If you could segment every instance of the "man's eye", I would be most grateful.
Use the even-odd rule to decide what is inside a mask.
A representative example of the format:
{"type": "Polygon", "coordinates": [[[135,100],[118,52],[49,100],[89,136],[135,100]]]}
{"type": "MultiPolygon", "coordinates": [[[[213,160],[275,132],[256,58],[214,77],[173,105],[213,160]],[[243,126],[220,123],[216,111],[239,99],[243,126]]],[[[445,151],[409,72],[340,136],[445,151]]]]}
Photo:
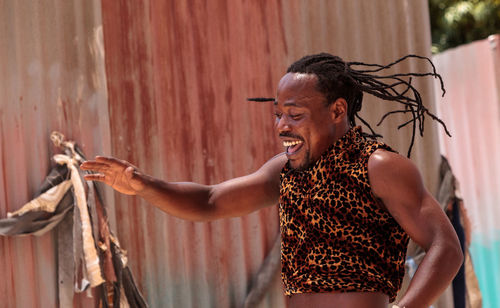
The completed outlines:
{"type": "Polygon", "coordinates": [[[275,112],[274,115],[277,119],[280,119],[282,116],[282,114],[277,112],[275,112]]]}
{"type": "Polygon", "coordinates": [[[301,118],[302,114],[290,114],[290,116],[293,120],[297,120],[301,118]]]}

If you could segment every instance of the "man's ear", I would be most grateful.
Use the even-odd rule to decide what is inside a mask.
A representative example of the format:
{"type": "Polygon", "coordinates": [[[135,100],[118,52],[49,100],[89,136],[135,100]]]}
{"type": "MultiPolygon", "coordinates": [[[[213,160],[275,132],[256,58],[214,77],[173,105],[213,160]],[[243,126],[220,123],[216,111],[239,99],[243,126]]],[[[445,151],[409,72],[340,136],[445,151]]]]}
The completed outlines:
{"type": "Polygon", "coordinates": [[[334,102],[330,104],[329,109],[331,117],[334,122],[338,122],[343,120],[348,116],[347,113],[348,108],[346,100],[343,98],[337,98],[334,102]]]}

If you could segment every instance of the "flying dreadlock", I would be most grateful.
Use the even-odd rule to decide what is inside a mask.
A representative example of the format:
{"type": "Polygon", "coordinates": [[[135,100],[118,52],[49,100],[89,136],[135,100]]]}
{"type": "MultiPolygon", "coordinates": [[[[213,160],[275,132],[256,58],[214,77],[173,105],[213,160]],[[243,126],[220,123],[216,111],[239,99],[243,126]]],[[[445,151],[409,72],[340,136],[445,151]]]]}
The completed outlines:
{"type": "MultiPolygon", "coordinates": [[[[451,136],[443,121],[433,114],[423,105],[420,93],[412,84],[412,77],[419,77],[432,76],[439,79],[444,97],[445,91],[441,76],[436,72],[435,67],[429,58],[411,54],[403,57],[388,65],[370,64],[359,62],[344,62],[341,58],[325,53],[321,53],[304,57],[294,63],[287,69],[287,73],[300,73],[315,74],[318,79],[318,90],[324,94],[329,104],[342,96],[348,103],[348,117],[351,127],[356,125],[356,118],[368,127],[372,134],[365,134],[374,138],[383,136],[376,133],[371,127],[358,113],[361,109],[362,105],[363,92],[373,95],[384,100],[397,102],[401,104],[403,108],[391,111],[383,115],[377,125],[378,126],[390,115],[401,113],[411,113],[411,119],[399,125],[398,129],[412,123],[413,127],[412,136],[407,156],[409,157],[414,143],[417,125],[421,136],[423,136],[425,115],[429,116],[441,124],[447,135],[451,136]],[[378,74],[383,71],[409,58],[415,58],[429,61],[433,71],[424,73],[398,73],[390,75],[378,74]],[[352,67],[365,67],[360,69],[356,69],[352,67]]],[[[275,101],[275,98],[248,98],[249,101],[275,101]]]]}

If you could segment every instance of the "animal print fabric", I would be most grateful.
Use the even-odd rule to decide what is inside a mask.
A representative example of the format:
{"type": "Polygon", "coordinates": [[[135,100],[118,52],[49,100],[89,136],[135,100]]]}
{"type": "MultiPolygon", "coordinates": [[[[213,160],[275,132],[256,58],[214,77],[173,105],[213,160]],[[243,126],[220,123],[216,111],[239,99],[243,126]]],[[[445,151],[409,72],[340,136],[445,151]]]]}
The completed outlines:
{"type": "Polygon", "coordinates": [[[280,200],[279,211],[280,215],[282,278],[285,288],[285,294],[327,292],[384,292],[392,302],[401,286],[404,274],[404,265],[409,237],[389,213],[381,207],[381,202],[372,193],[368,178],[367,166],[370,155],[377,149],[393,150],[383,143],[367,139],[362,134],[361,127],[357,126],[351,129],[331,146],[315,163],[304,170],[292,170],[287,162],[281,173],[280,200]]]}

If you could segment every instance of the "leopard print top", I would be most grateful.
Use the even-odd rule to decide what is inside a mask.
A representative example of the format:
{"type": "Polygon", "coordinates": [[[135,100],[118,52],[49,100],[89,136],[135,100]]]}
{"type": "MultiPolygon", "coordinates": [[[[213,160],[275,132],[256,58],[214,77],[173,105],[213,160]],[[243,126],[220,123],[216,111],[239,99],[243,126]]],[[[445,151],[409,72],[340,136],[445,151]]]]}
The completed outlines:
{"type": "Polygon", "coordinates": [[[364,138],[359,126],[352,129],[339,139],[311,166],[304,170],[292,170],[287,162],[281,173],[280,198],[279,210],[280,214],[282,277],[285,287],[285,294],[320,292],[352,292],[356,291],[386,293],[392,302],[401,286],[404,273],[404,264],[409,237],[389,213],[381,208],[381,202],[372,194],[367,171],[368,158],[377,149],[393,150],[385,144],[364,138]]]}

